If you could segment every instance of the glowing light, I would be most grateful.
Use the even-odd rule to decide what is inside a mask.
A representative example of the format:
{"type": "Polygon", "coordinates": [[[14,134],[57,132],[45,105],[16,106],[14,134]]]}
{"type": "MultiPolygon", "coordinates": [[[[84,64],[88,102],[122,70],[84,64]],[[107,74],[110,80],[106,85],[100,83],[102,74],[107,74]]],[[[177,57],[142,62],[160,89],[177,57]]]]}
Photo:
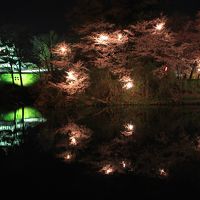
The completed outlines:
{"type": "Polygon", "coordinates": [[[165,23],[163,22],[159,22],[161,23],[158,23],[155,27],[156,30],[160,31],[164,29],[165,23]]]}
{"type": "Polygon", "coordinates": [[[122,161],[122,164],[123,168],[126,168],[126,164],[125,161],[122,161]]]}
{"type": "Polygon", "coordinates": [[[109,164],[105,166],[100,170],[100,171],[107,175],[112,174],[114,171],[113,167],[109,164]]]}
{"type": "Polygon", "coordinates": [[[56,46],[53,50],[53,53],[57,54],[59,56],[67,56],[71,53],[71,49],[69,45],[64,42],[63,42],[61,43],[60,43],[57,45],[56,46]]]}
{"type": "Polygon", "coordinates": [[[197,71],[200,72],[200,68],[198,68],[197,71]]]}
{"type": "Polygon", "coordinates": [[[61,47],[60,50],[63,54],[64,53],[68,50],[64,47],[61,47]]]}
{"type": "Polygon", "coordinates": [[[37,109],[30,107],[23,107],[25,108],[20,108],[15,111],[10,112],[5,114],[0,114],[0,120],[7,121],[12,121],[17,120],[19,121],[29,119],[43,119],[42,116],[42,115],[37,109]]]}
{"type": "Polygon", "coordinates": [[[127,123],[129,124],[125,125],[126,129],[130,131],[133,131],[134,126],[132,125],[134,124],[127,123]]]}
{"type": "Polygon", "coordinates": [[[120,80],[123,84],[123,88],[127,90],[128,90],[134,87],[133,81],[129,76],[125,76],[120,79],[120,80]]]}
{"type": "Polygon", "coordinates": [[[159,169],[159,175],[162,176],[166,176],[164,177],[168,176],[168,173],[164,170],[166,169],[161,168],[163,169],[159,169]]]}
{"type": "Polygon", "coordinates": [[[67,80],[72,81],[76,81],[77,79],[76,75],[74,71],[71,71],[67,72],[67,77],[66,75],[67,80]]]}
{"type": "Polygon", "coordinates": [[[72,137],[69,138],[70,141],[70,145],[76,146],[78,143],[76,138],[72,136],[72,137]]]}
{"type": "Polygon", "coordinates": [[[133,83],[132,82],[128,82],[122,87],[124,88],[128,89],[127,90],[132,88],[133,87],[133,83]]]}
{"type": "Polygon", "coordinates": [[[108,40],[109,40],[109,36],[105,34],[100,34],[99,37],[95,38],[96,42],[99,44],[107,44],[108,40]]]}
{"type": "Polygon", "coordinates": [[[71,160],[72,158],[72,154],[70,153],[68,153],[64,156],[64,160],[71,160]]]}
{"type": "Polygon", "coordinates": [[[164,69],[165,73],[166,72],[168,71],[168,67],[166,66],[164,69]]]}
{"type": "MultiPolygon", "coordinates": [[[[34,74],[28,73],[23,73],[21,74],[23,86],[27,87],[33,85],[38,82],[40,77],[39,73],[32,73],[34,74]]],[[[6,73],[4,74],[0,74],[0,82],[2,82],[8,84],[13,84],[12,74],[10,73],[6,73]]],[[[14,73],[14,84],[20,86],[21,86],[20,75],[19,73],[14,73]]]]}
{"type": "Polygon", "coordinates": [[[120,33],[117,35],[118,41],[121,41],[123,37],[124,36],[120,33]]]}
{"type": "Polygon", "coordinates": [[[134,131],[134,125],[130,123],[128,123],[124,125],[125,129],[125,130],[121,132],[123,135],[128,137],[129,136],[133,135],[134,131]]]}

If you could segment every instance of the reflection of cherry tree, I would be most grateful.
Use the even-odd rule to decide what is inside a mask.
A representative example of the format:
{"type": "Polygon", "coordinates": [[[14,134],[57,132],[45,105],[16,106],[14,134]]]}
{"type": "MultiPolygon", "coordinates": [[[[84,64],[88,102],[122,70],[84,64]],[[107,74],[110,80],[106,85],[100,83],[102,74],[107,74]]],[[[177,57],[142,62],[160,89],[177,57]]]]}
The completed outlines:
{"type": "MultiPolygon", "coordinates": [[[[97,149],[98,153],[94,153],[100,156],[94,161],[93,161],[88,158],[85,160],[90,160],[90,164],[100,172],[107,175],[111,175],[115,173],[126,173],[128,172],[136,174],[141,174],[149,176],[155,176],[163,178],[170,176],[170,169],[174,167],[176,163],[183,162],[187,162],[190,158],[194,156],[200,160],[200,156],[198,153],[195,142],[195,138],[191,138],[186,134],[180,134],[175,138],[170,135],[171,134],[163,133],[161,134],[154,134],[148,138],[140,140],[137,136],[133,135],[130,137],[121,137],[120,135],[108,142],[101,144],[97,149]],[[177,156],[180,154],[181,152],[181,156],[177,156]]],[[[125,126],[125,129],[129,130],[133,130],[133,128],[128,122],[125,126]]]]}
{"type": "Polygon", "coordinates": [[[84,126],[75,124],[76,123],[70,122],[72,123],[69,123],[65,126],[64,127],[57,130],[57,136],[59,139],[60,140],[56,141],[56,148],[64,148],[64,151],[57,153],[57,157],[62,159],[65,161],[69,161],[73,160],[76,156],[76,153],[78,149],[81,149],[85,147],[85,146],[90,140],[91,135],[92,131],[84,126]]]}

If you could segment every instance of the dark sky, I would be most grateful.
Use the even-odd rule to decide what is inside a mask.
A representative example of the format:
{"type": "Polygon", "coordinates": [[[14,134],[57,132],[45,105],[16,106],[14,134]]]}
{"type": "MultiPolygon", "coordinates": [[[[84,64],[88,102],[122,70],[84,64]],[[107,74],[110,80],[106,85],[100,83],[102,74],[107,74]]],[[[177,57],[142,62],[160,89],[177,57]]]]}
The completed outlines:
{"type": "MultiPolygon", "coordinates": [[[[50,1],[44,0],[4,0],[1,5],[0,16],[0,25],[5,24],[21,24],[26,26],[28,25],[39,29],[44,27],[48,29],[54,29],[63,27],[65,24],[65,14],[71,10],[74,6],[74,2],[82,0],[48,0],[50,1]]],[[[181,11],[190,13],[194,13],[194,10],[200,9],[200,0],[159,0],[166,3],[162,5],[167,5],[168,11],[176,12],[181,11]]],[[[129,2],[131,6],[134,6],[134,2],[138,0],[124,0],[125,2],[129,2]]],[[[113,0],[106,0],[111,1],[113,0]]],[[[92,0],[90,1],[96,1],[92,0]]],[[[148,1],[154,1],[150,0],[148,1]]]]}
{"type": "Polygon", "coordinates": [[[74,0],[48,0],[50,1],[42,0],[4,0],[3,7],[3,9],[1,5],[0,16],[0,24],[14,24],[38,26],[39,29],[41,26],[45,26],[50,28],[55,26],[59,27],[59,25],[63,24],[64,20],[64,14],[71,8],[73,1],[74,0]]]}

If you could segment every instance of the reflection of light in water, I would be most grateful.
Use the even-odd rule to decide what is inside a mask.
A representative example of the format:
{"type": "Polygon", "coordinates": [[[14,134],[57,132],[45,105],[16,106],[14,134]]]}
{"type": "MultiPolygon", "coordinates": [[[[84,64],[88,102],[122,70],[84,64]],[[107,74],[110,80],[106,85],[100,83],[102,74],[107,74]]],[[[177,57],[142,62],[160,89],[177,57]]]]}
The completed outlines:
{"type": "Polygon", "coordinates": [[[199,152],[200,150],[200,136],[198,136],[197,139],[197,146],[196,147],[199,152]]]}
{"type": "Polygon", "coordinates": [[[70,152],[66,152],[66,153],[63,158],[65,159],[63,160],[71,160],[72,158],[72,154],[70,152]]]}
{"type": "Polygon", "coordinates": [[[121,163],[124,169],[125,167],[126,169],[126,162],[125,161],[121,161],[123,162],[121,163]]]}
{"type": "Polygon", "coordinates": [[[60,152],[55,154],[56,158],[60,159],[67,162],[72,162],[70,161],[74,160],[75,156],[75,153],[71,153],[73,152],[66,150],[68,151],[60,152]]]}
{"type": "Polygon", "coordinates": [[[108,164],[104,166],[100,171],[107,175],[112,174],[114,172],[114,168],[109,164],[108,164]]]}
{"type": "Polygon", "coordinates": [[[27,128],[34,127],[41,123],[46,121],[46,119],[42,117],[41,113],[37,110],[33,108],[29,107],[24,107],[11,112],[5,113],[0,113],[0,146],[11,147],[15,146],[19,146],[23,141],[23,136],[24,130],[25,132],[27,128]]]}
{"type": "Polygon", "coordinates": [[[162,168],[159,169],[159,174],[160,176],[164,176],[164,177],[168,176],[168,172],[164,169],[162,168]]]}
{"type": "Polygon", "coordinates": [[[128,123],[124,125],[125,129],[125,130],[121,132],[124,136],[129,136],[133,135],[135,127],[132,123],[128,123]]]}
{"type": "Polygon", "coordinates": [[[86,127],[80,125],[80,126],[74,123],[69,123],[64,127],[56,131],[60,134],[64,134],[64,135],[66,134],[69,138],[69,145],[75,146],[80,145],[81,145],[85,142],[87,142],[91,135],[91,130],[86,128],[86,127]]]}

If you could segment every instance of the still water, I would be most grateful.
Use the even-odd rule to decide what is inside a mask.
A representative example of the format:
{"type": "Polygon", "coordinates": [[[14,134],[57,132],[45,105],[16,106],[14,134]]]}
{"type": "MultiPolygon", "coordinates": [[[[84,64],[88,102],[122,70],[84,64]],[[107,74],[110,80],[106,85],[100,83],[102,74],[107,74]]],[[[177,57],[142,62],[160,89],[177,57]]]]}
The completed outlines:
{"type": "Polygon", "coordinates": [[[68,192],[72,190],[87,191],[89,186],[95,192],[95,185],[99,190],[99,187],[106,191],[126,190],[135,188],[135,193],[143,193],[154,196],[158,196],[164,193],[181,191],[185,188],[197,191],[200,187],[200,107],[166,107],[128,107],[94,108],[90,107],[81,109],[46,111],[42,112],[32,107],[23,107],[11,110],[0,109],[0,134],[1,168],[4,173],[1,177],[3,180],[10,176],[19,178],[20,177],[33,183],[38,186],[39,184],[49,185],[51,189],[68,187],[68,192]],[[59,185],[59,182],[67,180],[65,184],[59,185]]]}

